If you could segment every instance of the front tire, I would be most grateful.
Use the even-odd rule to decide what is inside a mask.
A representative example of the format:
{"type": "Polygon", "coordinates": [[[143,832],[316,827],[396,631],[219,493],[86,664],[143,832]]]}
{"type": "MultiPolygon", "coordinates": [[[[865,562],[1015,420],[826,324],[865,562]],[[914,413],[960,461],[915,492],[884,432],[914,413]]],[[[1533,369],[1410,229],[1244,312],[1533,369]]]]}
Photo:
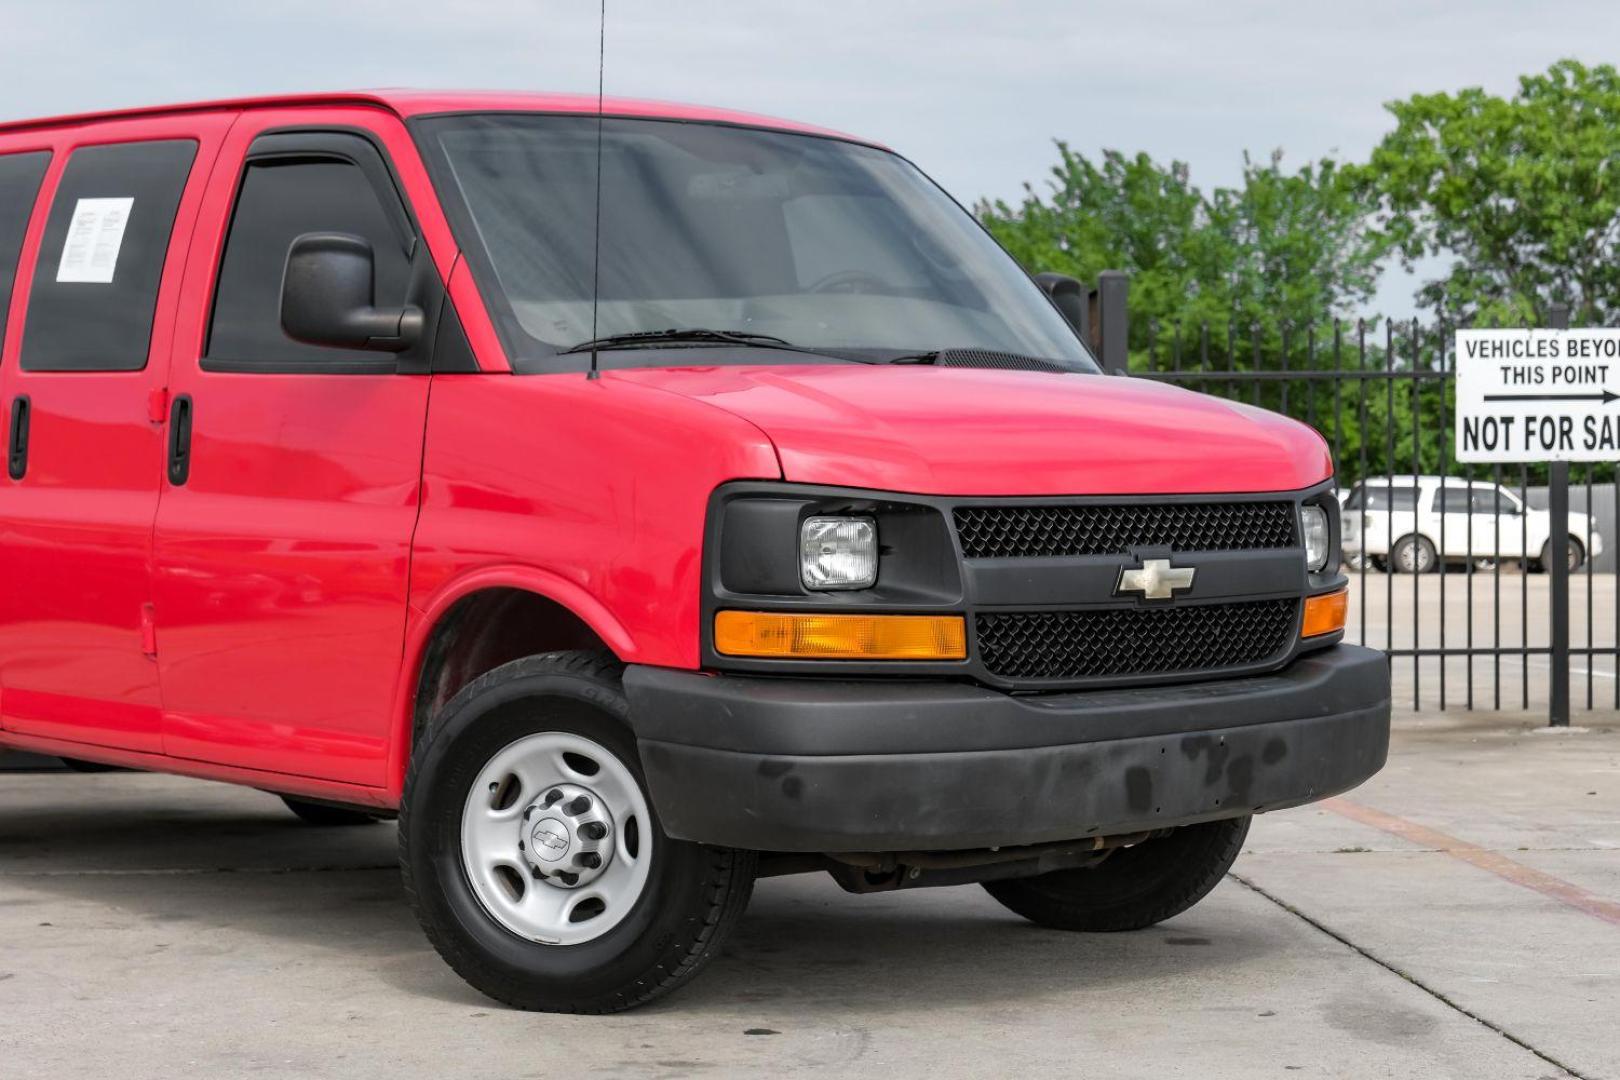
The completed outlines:
{"type": "Polygon", "coordinates": [[[1170,834],[1116,851],[1095,867],[1054,871],[1032,877],[986,882],[982,886],[1006,908],[1043,927],[1071,931],[1112,932],[1144,929],[1186,911],[1209,893],[1229,870],[1245,840],[1251,820],[1249,816],[1179,827],[1170,834]]]}
{"type": "Polygon", "coordinates": [[[609,656],[574,651],[515,660],[482,676],[455,696],[414,751],[400,815],[400,853],[406,891],[425,933],[446,962],[473,987],[508,1006],[535,1011],[609,1013],[639,1005],[680,987],[717,955],[747,905],[757,864],[754,853],[671,840],[664,834],[648,799],[617,663],[609,656]]]}

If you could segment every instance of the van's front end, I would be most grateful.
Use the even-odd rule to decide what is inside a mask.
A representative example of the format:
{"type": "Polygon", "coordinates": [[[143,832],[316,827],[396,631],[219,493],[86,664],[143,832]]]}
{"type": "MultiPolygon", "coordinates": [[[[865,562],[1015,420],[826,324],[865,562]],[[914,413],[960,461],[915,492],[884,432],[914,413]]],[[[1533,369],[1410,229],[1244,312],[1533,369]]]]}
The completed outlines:
{"type": "MultiPolygon", "coordinates": [[[[901,157],[856,141],[752,126],[651,117],[499,114],[419,118],[413,126],[510,363],[520,375],[599,382],[739,422],[770,441],[777,475],[733,477],[706,489],[689,561],[696,597],[641,597],[647,611],[696,609],[689,663],[642,662],[592,671],[603,699],[619,694],[637,758],[603,790],[641,778],[661,851],[756,852],[759,870],[826,869],[853,891],[981,881],[1010,908],[1048,926],[1122,930],[1163,920],[1197,901],[1231,866],[1252,815],[1323,799],[1373,776],[1387,756],[1390,698],[1386,657],[1342,641],[1347,598],[1332,460],[1314,431],[1272,413],[1143,380],[1104,376],[1056,305],[958,206],[901,157]]],[[[560,769],[553,800],[542,779],[536,803],[473,784],[464,839],[507,814],[556,822],[543,838],[559,859],[616,826],[549,808],[600,807],[591,776],[560,769]]],[[[535,942],[523,906],[607,877],[550,872],[529,854],[510,857],[540,885],[509,886],[465,861],[476,899],[506,931],[535,942]]],[[[668,903],[699,879],[659,883],[657,865],[630,896],[607,895],[600,931],[565,926],[553,946],[602,949],[660,895],[668,903]]],[[[631,990],[521,989],[513,971],[473,979],[507,1000],[544,1007],[615,1007],[641,1000],[631,990]]],[[[478,769],[441,767],[463,785],[478,769]]],[[[637,464],[651,478],[670,462],[637,464]]]]}
{"type": "Polygon", "coordinates": [[[706,552],[702,672],[632,665],[624,674],[644,763],[664,828],[675,837],[767,851],[869,853],[850,865],[870,866],[876,852],[892,883],[922,884],[945,850],[958,881],[974,848],[993,877],[1035,870],[1088,850],[1073,840],[1127,836],[1298,805],[1354,787],[1383,765],[1388,737],[1389,677],[1384,654],[1341,643],[1347,585],[1332,557],[1337,505],[1327,483],[1278,492],[971,495],[933,495],[818,485],[739,483],[716,492],[706,552]]]}

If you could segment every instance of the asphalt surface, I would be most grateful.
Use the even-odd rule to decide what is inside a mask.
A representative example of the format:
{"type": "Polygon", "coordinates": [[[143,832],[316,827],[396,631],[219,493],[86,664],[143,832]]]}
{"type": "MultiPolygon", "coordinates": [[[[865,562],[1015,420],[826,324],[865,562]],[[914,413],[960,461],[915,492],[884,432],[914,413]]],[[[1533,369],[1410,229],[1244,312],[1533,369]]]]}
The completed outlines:
{"type": "Polygon", "coordinates": [[[327,831],[301,825],[270,796],[211,783],[134,774],[0,774],[0,1077],[487,1077],[698,1076],[814,1074],[945,1078],[986,1076],[1620,1078],[1620,718],[1594,715],[1587,732],[1539,735],[1514,715],[1401,719],[1390,767],[1348,799],[1259,818],[1234,874],[1194,910],[1149,932],[1078,936],[1036,929],[1004,911],[976,887],[869,896],[846,896],[822,876],[765,880],[725,954],[685,991],[638,1012],[600,1019],[507,1012],[463,986],[426,945],[401,897],[390,824],[327,831]]]}

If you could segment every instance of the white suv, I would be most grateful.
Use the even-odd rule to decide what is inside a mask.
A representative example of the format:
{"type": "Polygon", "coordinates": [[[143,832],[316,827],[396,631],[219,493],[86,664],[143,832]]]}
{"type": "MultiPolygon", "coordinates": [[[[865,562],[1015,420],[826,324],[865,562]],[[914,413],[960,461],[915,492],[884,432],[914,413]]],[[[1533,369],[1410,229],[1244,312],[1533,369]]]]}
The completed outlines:
{"type": "MultiPolygon", "coordinates": [[[[1425,475],[1370,479],[1351,488],[1343,501],[1342,546],[1346,560],[1354,564],[1366,558],[1404,573],[1426,573],[1435,570],[1441,558],[1451,562],[1473,561],[1487,567],[1497,558],[1522,560],[1537,569],[1544,569],[1549,555],[1550,512],[1528,507],[1515,492],[1493,483],[1425,475]]],[[[1572,511],[1569,515],[1569,566],[1572,571],[1604,549],[1590,516],[1572,511]]]]}

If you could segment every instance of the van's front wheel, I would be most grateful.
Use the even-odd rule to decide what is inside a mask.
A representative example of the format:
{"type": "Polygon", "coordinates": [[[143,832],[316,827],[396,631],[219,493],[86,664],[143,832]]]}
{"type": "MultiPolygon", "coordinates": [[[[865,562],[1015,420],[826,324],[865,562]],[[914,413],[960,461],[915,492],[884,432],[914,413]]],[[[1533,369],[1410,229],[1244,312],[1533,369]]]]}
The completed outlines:
{"type": "Polygon", "coordinates": [[[469,983],[494,999],[526,1010],[610,1013],[644,1003],[683,984],[716,955],[747,904],[754,875],[754,854],[670,840],[661,830],[648,798],[615,662],[596,654],[558,653],[511,662],[477,679],[454,698],[414,753],[401,813],[401,857],[408,894],[427,935],[446,961],[469,983]]]}
{"type": "Polygon", "coordinates": [[[1039,925],[1060,930],[1106,932],[1144,929],[1186,911],[1211,891],[1231,867],[1247,835],[1251,818],[1243,817],[1179,827],[1168,835],[1115,851],[1095,867],[1054,871],[1032,877],[985,882],[983,887],[1005,907],[1039,925]]]}

